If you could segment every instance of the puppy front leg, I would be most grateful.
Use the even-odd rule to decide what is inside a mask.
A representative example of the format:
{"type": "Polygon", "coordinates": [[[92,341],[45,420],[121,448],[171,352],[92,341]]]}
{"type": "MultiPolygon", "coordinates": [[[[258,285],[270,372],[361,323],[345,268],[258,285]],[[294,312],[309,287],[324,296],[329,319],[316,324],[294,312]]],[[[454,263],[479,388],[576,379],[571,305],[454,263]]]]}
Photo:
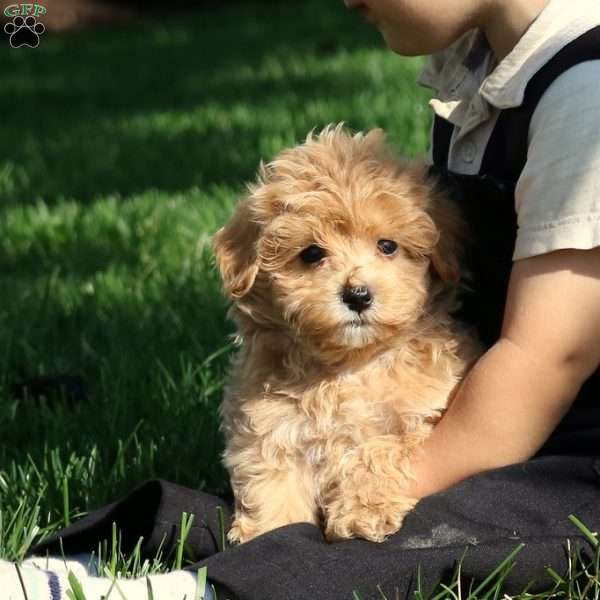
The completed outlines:
{"type": "Polygon", "coordinates": [[[229,542],[245,542],[263,533],[288,524],[301,522],[318,523],[318,517],[314,479],[304,467],[288,458],[276,463],[272,461],[265,463],[264,459],[257,456],[252,462],[243,464],[241,469],[232,469],[232,483],[235,499],[235,511],[233,523],[228,535],[229,542]]]}
{"type": "Polygon", "coordinates": [[[415,505],[417,500],[407,496],[406,491],[410,475],[409,456],[414,445],[405,444],[399,437],[389,435],[375,438],[347,451],[337,472],[332,472],[325,497],[326,538],[330,541],[334,541],[357,537],[379,542],[400,529],[404,517],[415,505]]]}

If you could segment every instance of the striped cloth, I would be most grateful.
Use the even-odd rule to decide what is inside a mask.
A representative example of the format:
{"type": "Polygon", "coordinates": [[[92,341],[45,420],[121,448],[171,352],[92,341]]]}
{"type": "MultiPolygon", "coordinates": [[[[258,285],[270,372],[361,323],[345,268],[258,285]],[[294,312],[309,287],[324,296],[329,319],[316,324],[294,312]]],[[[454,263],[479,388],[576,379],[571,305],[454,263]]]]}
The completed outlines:
{"type": "Polygon", "coordinates": [[[215,600],[208,584],[204,590],[199,589],[196,575],[190,571],[176,571],[164,574],[150,575],[146,578],[132,579],[98,577],[90,554],[65,559],[54,557],[32,557],[20,564],[18,570],[14,562],[0,561],[0,587],[2,600],[69,600],[68,591],[74,592],[68,576],[75,576],[87,600],[100,600],[106,596],[128,600],[149,600],[149,580],[155,600],[215,600]]]}

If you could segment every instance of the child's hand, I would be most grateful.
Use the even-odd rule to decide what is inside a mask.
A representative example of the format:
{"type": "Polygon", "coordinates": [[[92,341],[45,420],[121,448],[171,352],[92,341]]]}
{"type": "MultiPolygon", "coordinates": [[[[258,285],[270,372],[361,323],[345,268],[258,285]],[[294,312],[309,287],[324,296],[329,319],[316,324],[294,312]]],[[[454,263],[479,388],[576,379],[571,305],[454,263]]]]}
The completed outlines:
{"type": "Polygon", "coordinates": [[[572,404],[581,386],[600,364],[600,247],[592,250],[563,250],[517,261],[513,265],[501,338],[473,367],[446,414],[424,445],[422,454],[414,462],[415,481],[413,492],[416,498],[437,492],[479,472],[528,459],[540,448],[572,404]]]}

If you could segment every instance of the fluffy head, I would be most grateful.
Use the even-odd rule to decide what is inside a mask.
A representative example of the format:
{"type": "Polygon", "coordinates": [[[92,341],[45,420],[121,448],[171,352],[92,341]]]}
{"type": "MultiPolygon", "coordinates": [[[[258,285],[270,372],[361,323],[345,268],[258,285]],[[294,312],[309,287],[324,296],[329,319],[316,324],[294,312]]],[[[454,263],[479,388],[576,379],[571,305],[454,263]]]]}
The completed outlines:
{"type": "Polygon", "coordinates": [[[459,223],[442,196],[437,195],[426,181],[424,168],[399,161],[386,146],[382,130],[351,135],[339,125],[326,127],[318,136],[311,132],[302,145],[283,151],[268,165],[261,165],[257,182],[249,186],[249,194],[241,200],[231,220],[214,235],[214,250],[226,293],[234,302],[232,313],[244,337],[265,328],[286,334],[323,360],[340,360],[344,353],[372,349],[414,330],[437,291],[458,280],[457,243],[459,223]]]}

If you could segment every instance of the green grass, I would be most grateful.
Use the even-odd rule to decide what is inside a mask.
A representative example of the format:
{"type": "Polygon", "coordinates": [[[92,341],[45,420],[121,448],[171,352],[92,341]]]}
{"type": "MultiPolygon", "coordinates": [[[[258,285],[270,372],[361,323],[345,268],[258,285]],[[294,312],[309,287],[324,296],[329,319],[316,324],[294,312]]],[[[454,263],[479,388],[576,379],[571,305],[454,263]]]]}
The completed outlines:
{"type": "MultiPolygon", "coordinates": [[[[385,49],[377,33],[343,9],[342,3],[310,0],[299,3],[232,3],[104,30],[62,35],[45,34],[38,49],[11,49],[7,43],[0,44],[0,258],[0,557],[20,561],[31,543],[88,510],[118,497],[144,480],[156,476],[221,495],[229,494],[227,478],[218,460],[222,445],[217,417],[231,330],[209,247],[210,236],[228,216],[246,181],[253,178],[259,161],[304,138],[310,129],[343,120],[352,129],[384,128],[399,152],[413,157],[425,151],[429,129],[428,93],[413,84],[421,62],[397,57],[385,49]],[[37,375],[74,374],[83,377],[87,397],[73,400],[55,395],[41,399],[15,397],[10,387],[37,375]]],[[[149,565],[119,552],[117,539],[104,553],[107,566],[135,576],[186,563],[182,545],[173,560],[160,557],[149,565]]]]}

